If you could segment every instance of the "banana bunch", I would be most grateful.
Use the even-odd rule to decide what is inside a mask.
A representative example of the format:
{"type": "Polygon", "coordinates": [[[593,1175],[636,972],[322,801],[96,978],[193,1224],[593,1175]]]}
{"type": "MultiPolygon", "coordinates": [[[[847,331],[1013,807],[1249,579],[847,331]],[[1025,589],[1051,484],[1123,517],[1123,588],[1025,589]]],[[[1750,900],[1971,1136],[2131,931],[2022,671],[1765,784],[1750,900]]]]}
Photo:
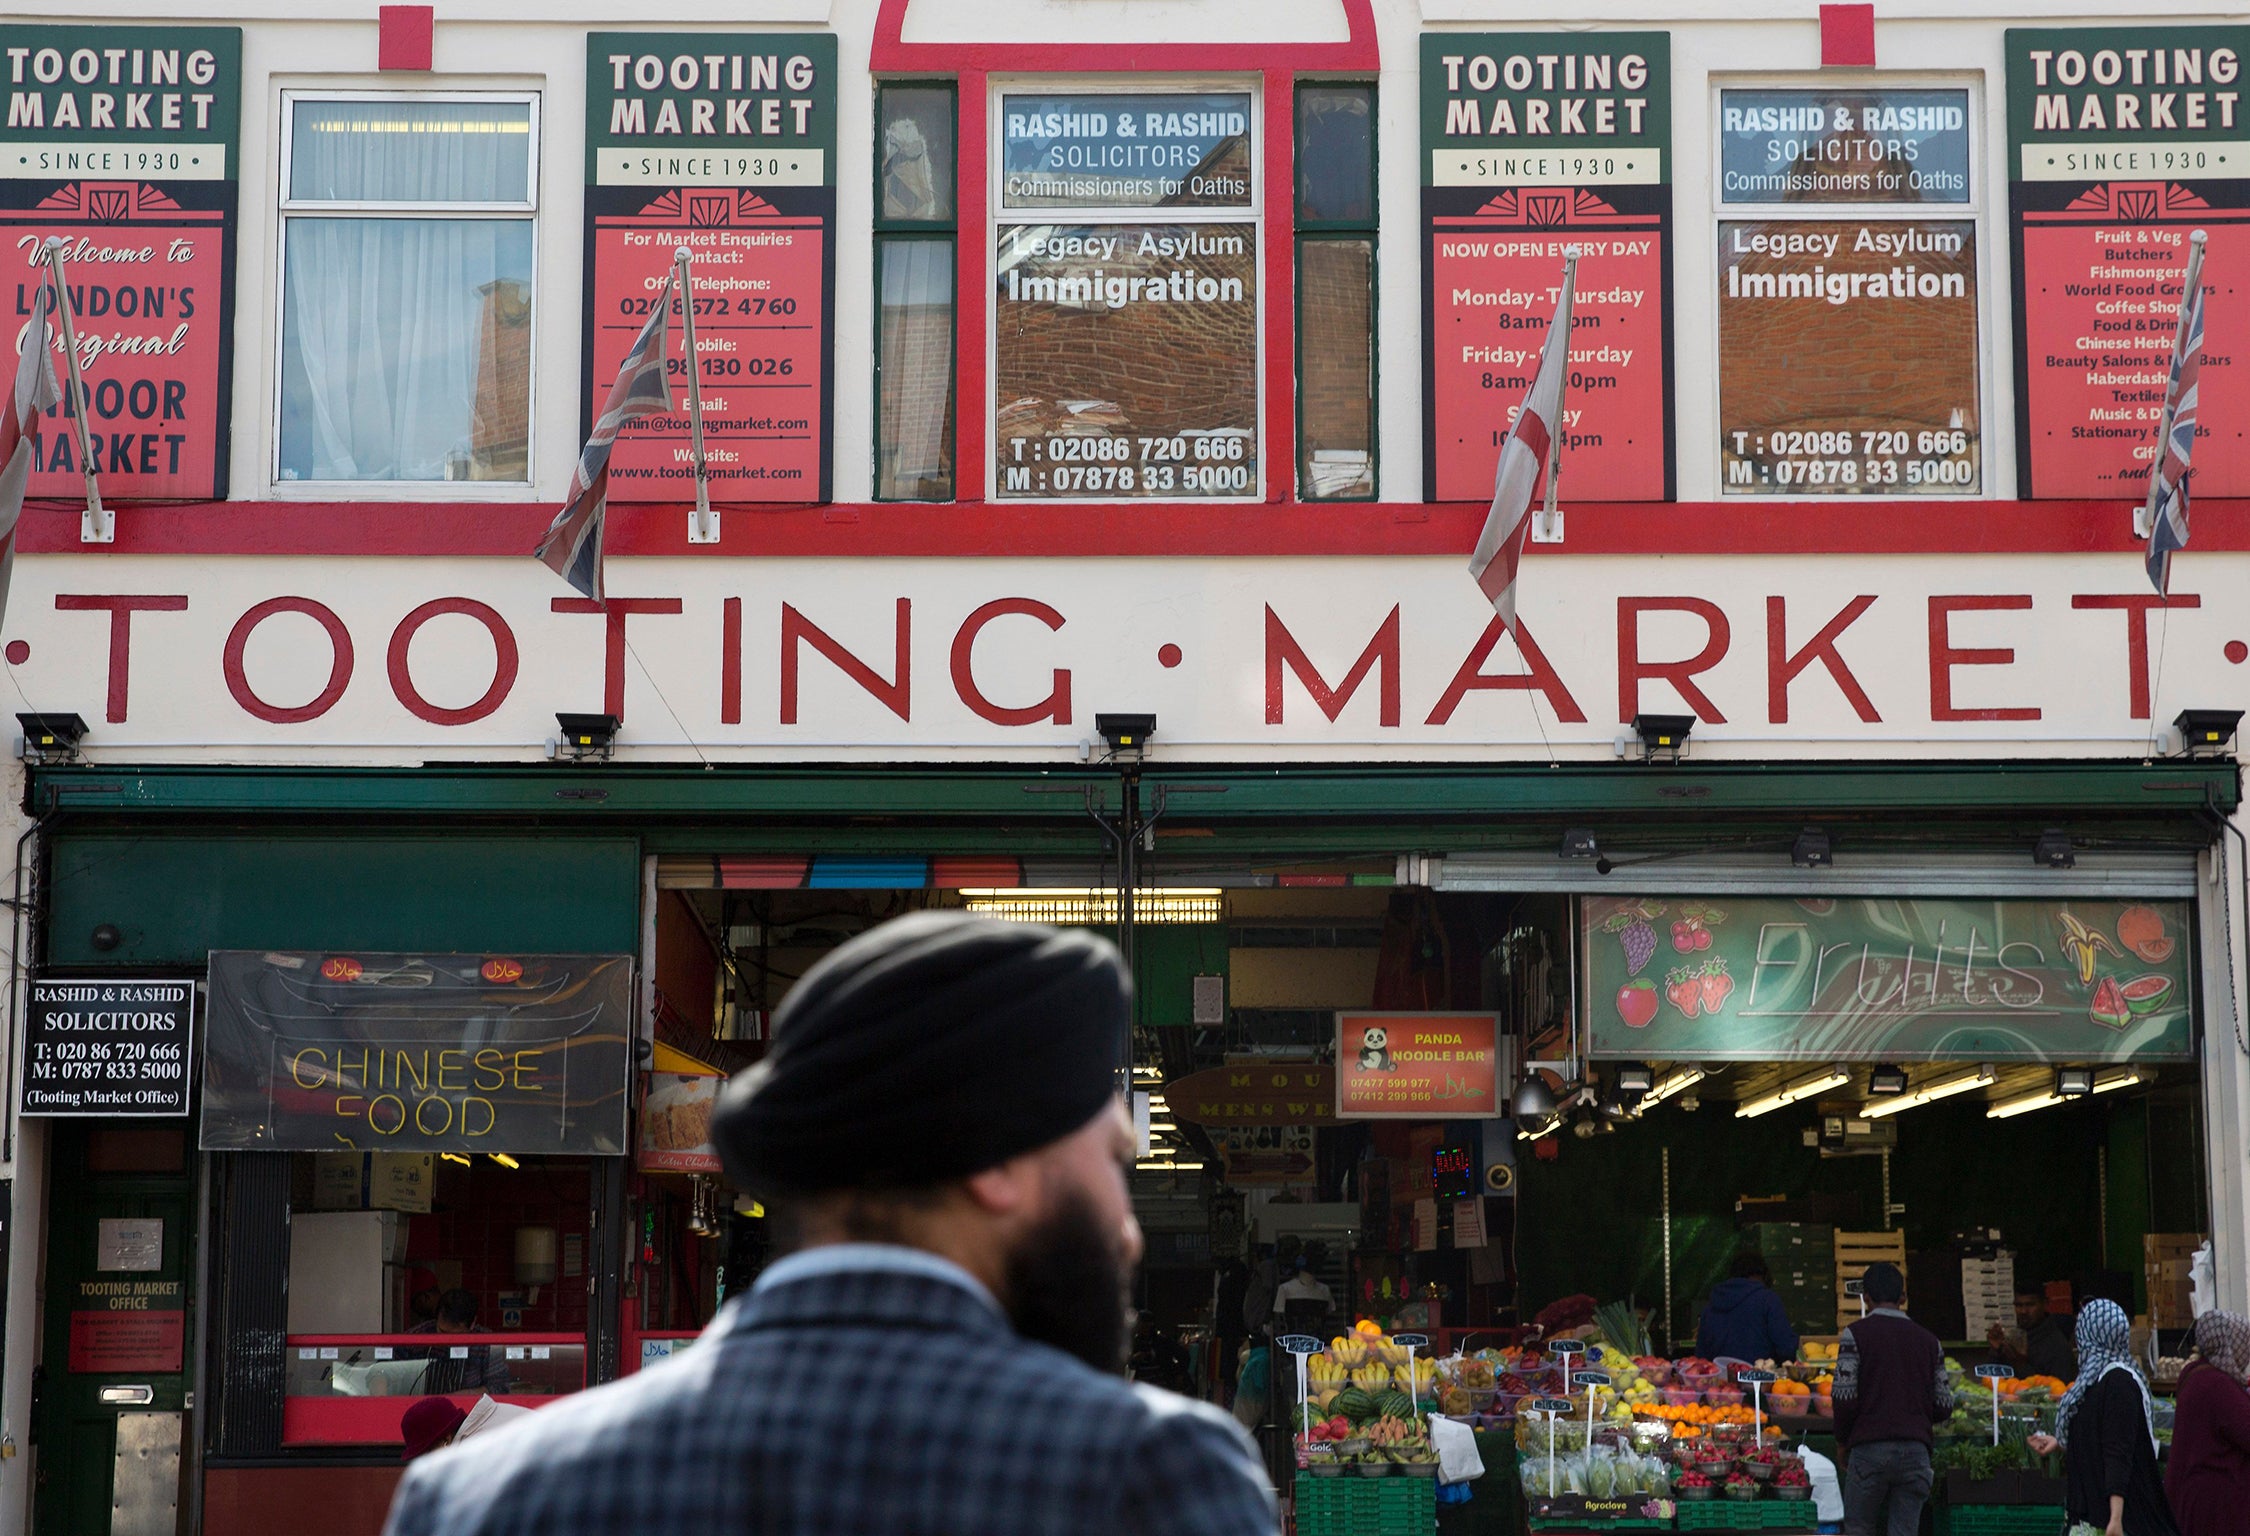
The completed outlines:
{"type": "Polygon", "coordinates": [[[2095,977],[2097,953],[2104,951],[2122,960],[2123,954],[2105,933],[2090,927],[2065,909],[2058,915],[2065,932],[2061,945],[2065,956],[2075,964],[2080,984],[2091,984],[2095,977]]]}
{"type": "Polygon", "coordinates": [[[1353,1334],[1335,1336],[1330,1342],[1328,1352],[1338,1363],[1347,1368],[1363,1365],[1368,1361],[1370,1349],[1369,1342],[1365,1337],[1353,1334]]]}
{"type": "MultiPolygon", "coordinates": [[[[1421,1393],[1429,1393],[1435,1390],[1438,1379],[1437,1362],[1425,1356],[1418,1356],[1413,1360],[1411,1370],[1414,1388],[1421,1393]]],[[[1400,1385],[1405,1385],[1405,1370],[1396,1373],[1400,1378],[1400,1385]]]]}
{"type": "Polygon", "coordinates": [[[1371,1362],[1353,1370],[1350,1375],[1351,1384],[1365,1392],[1372,1393],[1388,1390],[1394,1383],[1390,1368],[1379,1362],[1371,1362]]]}
{"type": "Polygon", "coordinates": [[[1325,1353],[1310,1356],[1307,1361],[1308,1381],[1316,1389],[1340,1389],[1349,1377],[1349,1368],[1339,1360],[1325,1353]]]}

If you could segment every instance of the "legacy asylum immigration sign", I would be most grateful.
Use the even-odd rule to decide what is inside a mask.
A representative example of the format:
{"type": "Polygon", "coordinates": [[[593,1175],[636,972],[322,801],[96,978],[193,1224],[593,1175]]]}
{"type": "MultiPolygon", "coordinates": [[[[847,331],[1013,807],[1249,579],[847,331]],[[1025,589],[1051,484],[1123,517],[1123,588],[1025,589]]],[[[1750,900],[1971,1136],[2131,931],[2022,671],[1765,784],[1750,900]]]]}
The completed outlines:
{"type": "MultiPolygon", "coordinates": [[[[2027,497],[2141,498],[2153,459],[2192,230],[2209,231],[2203,284],[2222,300],[2250,285],[2250,123],[2244,119],[2243,77],[2250,27],[2120,27],[2008,31],[2007,52],[2011,235],[2015,246],[2019,484],[2027,497]]],[[[2250,410],[2250,366],[2216,327],[2203,358],[2194,479],[2197,493],[2228,498],[2250,494],[2250,458],[2244,434],[2250,410]]]]}
{"type": "Polygon", "coordinates": [[[1669,895],[1589,898],[1582,907],[1591,1049],[1597,1057],[1701,1061],[1944,1059],[1999,1062],[2114,1062],[2185,1059],[2192,1054],[2192,914],[2182,902],[1781,898],[1705,899],[1669,895]]]}
{"type": "Polygon", "coordinates": [[[632,964],[628,957],[575,955],[484,956],[213,951],[211,960],[201,1144],[205,1149],[615,1155],[625,1152],[628,1107],[632,964]]]}
{"type": "Polygon", "coordinates": [[[1245,91],[1165,93],[1002,94],[999,103],[1000,220],[996,230],[994,322],[994,493],[1001,498],[1248,500],[1260,494],[1257,328],[1257,180],[1252,139],[1253,97],[1245,91]]]}
{"type": "Polygon", "coordinates": [[[188,1113],[195,984],[191,981],[38,978],[29,983],[20,1110],[27,1116],[176,1116],[188,1113]]]}
{"type": "Polygon", "coordinates": [[[1436,500],[1488,500],[1501,443],[1531,381],[1557,300],[1566,249],[1579,248],[1570,355],[1559,438],[1566,494],[1581,500],[1670,500],[1672,482],[1670,85],[1668,33],[1470,34],[1424,34],[1421,56],[1425,315],[1425,495],[1436,500]]]}
{"type": "MultiPolygon", "coordinates": [[[[837,56],[834,36],[815,34],[595,34],[588,38],[583,403],[589,426],[683,247],[690,252],[708,473],[715,501],[809,502],[830,500],[837,56]]],[[[609,474],[609,496],[619,501],[678,501],[694,494],[685,334],[675,311],[667,365],[679,411],[630,423],[619,434],[609,474]]]]}
{"type": "MultiPolygon", "coordinates": [[[[49,409],[35,431],[31,497],[82,497],[84,468],[71,413],[83,408],[103,495],[111,499],[217,499],[226,495],[242,36],[237,27],[0,26],[0,79],[7,104],[0,134],[0,301],[7,305],[8,366],[21,346],[43,272],[35,263],[48,238],[62,238],[86,398],[49,409]]],[[[55,326],[57,376],[67,379],[55,326]]]]}

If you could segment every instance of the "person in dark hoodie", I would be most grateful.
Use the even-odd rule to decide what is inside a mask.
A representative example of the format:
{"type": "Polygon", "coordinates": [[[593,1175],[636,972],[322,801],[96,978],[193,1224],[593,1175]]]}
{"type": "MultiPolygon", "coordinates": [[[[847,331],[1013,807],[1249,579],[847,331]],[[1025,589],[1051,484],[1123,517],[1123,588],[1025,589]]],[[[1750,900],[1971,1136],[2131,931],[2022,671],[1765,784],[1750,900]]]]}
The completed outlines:
{"type": "Polygon", "coordinates": [[[1781,1300],[1767,1282],[1768,1269],[1761,1255],[1747,1250],[1734,1259],[1730,1278],[1716,1286],[1702,1315],[1697,1340],[1697,1353],[1708,1360],[1725,1356],[1748,1362],[1763,1360],[1784,1361],[1794,1358],[1799,1343],[1781,1300]]]}

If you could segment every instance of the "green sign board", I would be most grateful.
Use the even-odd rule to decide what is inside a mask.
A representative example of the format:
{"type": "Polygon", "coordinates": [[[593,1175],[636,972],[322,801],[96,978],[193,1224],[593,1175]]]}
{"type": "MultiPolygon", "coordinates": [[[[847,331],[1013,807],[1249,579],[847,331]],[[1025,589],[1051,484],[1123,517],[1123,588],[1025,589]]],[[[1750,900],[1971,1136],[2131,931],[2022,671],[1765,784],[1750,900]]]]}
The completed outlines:
{"type": "Polygon", "coordinates": [[[831,34],[675,33],[652,34],[595,33],[588,36],[587,171],[589,185],[707,184],[834,185],[837,43],[831,34]]]}
{"type": "Polygon", "coordinates": [[[1589,1050],[1596,1058],[1715,1061],[1935,1061],[2115,1063],[2189,1059],[2194,1049],[2190,908],[2181,901],[1928,900],[1884,897],[1711,899],[1669,896],[1587,898],[1581,909],[1589,1050]]]}
{"type": "Polygon", "coordinates": [[[235,179],[229,161],[240,113],[242,33],[233,27],[114,27],[73,24],[0,27],[0,80],[6,81],[5,162],[0,174],[12,179],[80,175],[147,178],[159,181],[227,181],[235,179]],[[128,152],[156,148],[171,152],[159,157],[128,152]]]}
{"type": "Polygon", "coordinates": [[[1531,33],[1424,33],[1420,55],[1424,186],[1581,185],[1606,182],[1655,183],[1667,179],[1671,119],[1668,33],[1583,34],[1531,33]]]}
{"type": "Polygon", "coordinates": [[[2242,75],[2250,56],[2250,26],[2011,29],[2006,33],[2008,117],[2015,180],[2085,179],[2108,174],[2239,178],[2250,172],[2250,122],[2246,122],[2242,75]],[[2219,146],[2223,157],[2166,153],[2189,146],[2219,146]]]}

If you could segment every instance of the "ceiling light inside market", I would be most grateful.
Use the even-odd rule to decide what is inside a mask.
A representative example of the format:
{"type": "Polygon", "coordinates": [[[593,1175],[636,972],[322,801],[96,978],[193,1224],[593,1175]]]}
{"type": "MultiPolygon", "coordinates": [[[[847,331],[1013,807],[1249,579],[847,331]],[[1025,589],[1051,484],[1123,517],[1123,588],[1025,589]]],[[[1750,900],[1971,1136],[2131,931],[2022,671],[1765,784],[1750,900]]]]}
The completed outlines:
{"type": "Polygon", "coordinates": [[[1898,1096],[1866,1103],[1858,1112],[1861,1119],[1874,1119],[1955,1095],[1991,1085],[1997,1078],[1993,1067],[1986,1065],[1966,1074],[1931,1083],[1898,1096]]]}
{"type": "Polygon", "coordinates": [[[1535,1073],[1525,1078],[1514,1094],[1512,1105],[1514,1118],[1520,1122],[1536,1121],[1552,1115],[1556,1108],[1555,1096],[1541,1076],[1535,1073]]]}
{"type": "Polygon", "coordinates": [[[1642,1098],[1637,1107],[1637,1112],[1644,1112],[1649,1108],[1704,1080],[1708,1074],[1702,1068],[1684,1067],[1676,1069],[1658,1081],[1642,1098]]]}
{"type": "MultiPolygon", "coordinates": [[[[1108,925],[1119,921],[1118,892],[1113,888],[1030,888],[964,888],[961,893],[967,911],[1006,921],[1037,922],[1060,926],[1108,925]]],[[[1221,888],[1164,887],[1133,890],[1133,915],[1136,923],[1213,923],[1223,920],[1221,888]]]]}
{"type": "MultiPolygon", "coordinates": [[[[1987,1118],[2002,1119],[2071,1102],[2083,1095],[2066,1095],[2050,1090],[1995,1104],[1987,1110],[1987,1118]]],[[[2137,1070],[2127,1069],[2094,1078],[2089,1093],[2101,1093],[2134,1086],[2145,1080],[2137,1070]]]]}
{"type": "Polygon", "coordinates": [[[1850,1081],[1851,1073],[1839,1067],[1834,1067],[1816,1075],[1791,1084],[1764,1096],[1738,1104],[1735,1111],[1736,1118],[1753,1118],[1783,1107],[1850,1081]]]}
{"type": "Polygon", "coordinates": [[[504,1153],[492,1153],[487,1154],[492,1161],[507,1169],[515,1170],[520,1168],[520,1163],[511,1155],[504,1153]]]}
{"type": "Polygon", "coordinates": [[[1908,1075],[1904,1068],[1888,1064],[1881,1064],[1871,1068],[1867,1089],[1869,1096],[1879,1098],[1899,1096],[1907,1092],[1909,1084],[1908,1075]]]}

